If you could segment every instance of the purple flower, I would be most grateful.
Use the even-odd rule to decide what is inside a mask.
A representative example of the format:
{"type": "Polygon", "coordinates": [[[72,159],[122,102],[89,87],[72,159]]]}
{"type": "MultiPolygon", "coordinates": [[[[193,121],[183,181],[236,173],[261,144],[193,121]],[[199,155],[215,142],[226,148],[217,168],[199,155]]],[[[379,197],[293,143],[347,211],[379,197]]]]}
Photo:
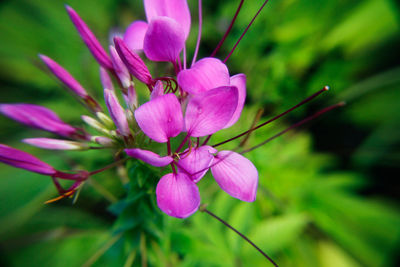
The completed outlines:
{"type": "Polygon", "coordinates": [[[19,122],[29,126],[35,128],[51,132],[57,134],[61,136],[72,138],[76,137],[77,133],[77,129],[69,125],[64,122],[52,111],[44,107],[36,105],[30,104],[0,104],[0,112],[4,115],[19,122]]]}
{"type": "MultiPolygon", "coordinates": [[[[252,163],[241,155],[231,151],[222,151],[217,153],[217,150],[209,146],[203,146],[192,148],[190,144],[190,148],[179,154],[180,147],[178,149],[175,157],[168,147],[168,156],[162,157],[150,151],[135,149],[125,149],[126,153],[130,156],[141,160],[154,166],[161,167],[169,164],[178,166],[178,172],[175,171],[162,177],[157,186],[157,202],[160,209],[169,215],[179,218],[184,218],[194,213],[199,208],[200,198],[196,184],[206,174],[207,170],[211,168],[214,178],[223,190],[232,196],[244,201],[255,201],[258,178],[258,172],[252,163]]],[[[188,133],[183,143],[191,137],[203,137],[214,133],[234,123],[240,114],[244,101],[243,97],[239,97],[239,86],[245,96],[245,75],[237,75],[232,78],[234,86],[224,86],[207,90],[191,96],[188,101],[184,118],[182,114],[182,107],[175,95],[169,94],[158,96],[153,96],[151,100],[138,108],[135,112],[135,118],[140,128],[149,138],[161,143],[169,142],[170,139],[178,135],[183,130],[188,133]]]]}

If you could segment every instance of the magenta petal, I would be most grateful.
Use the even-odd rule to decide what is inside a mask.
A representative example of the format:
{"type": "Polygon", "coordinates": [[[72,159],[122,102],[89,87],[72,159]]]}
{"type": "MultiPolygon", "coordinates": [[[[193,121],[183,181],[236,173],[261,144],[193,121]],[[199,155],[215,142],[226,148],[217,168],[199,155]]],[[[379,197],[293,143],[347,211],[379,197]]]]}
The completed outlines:
{"type": "Polygon", "coordinates": [[[129,25],[123,37],[124,41],[131,50],[142,50],[143,48],[144,39],[146,32],[148,28],[148,24],[146,22],[142,21],[135,21],[129,25]]]}
{"type": "Polygon", "coordinates": [[[177,136],[182,130],[183,126],[183,117],[181,107],[177,97],[173,94],[165,94],[167,95],[160,96],[140,106],[135,112],[135,117],[139,126],[146,135],[157,142],[163,143],[168,141],[169,138],[177,136]]]}
{"type": "Polygon", "coordinates": [[[229,72],[227,66],[222,62],[218,59],[214,58],[203,58],[195,63],[190,69],[183,70],[179,73],[177,78],[179,84],[183,90],[191,94],[198,94],[217,87],[226,86],[230,85],[230,81],[229,72]]]}
{"type": "Polygon", "coordinates": [[[52,175],[56,173],[56,171],[53,167],[31,155],[23,151],[1,144],[0,145],[0,162],[10,165],[14,167],[23,169],[41,174],[48,175],[52,175]]]}
{"type": "Polygon", "coordinates": [[[163,95],[164,93],[163,83],[161,81],[157,81],[153,89],[153,90],[150,95],[150,100],[152,100],[158,97],[163,95]]]}
{"type": "Polygon", "coordinates": [[[230,120],[224,128],[227,128],[235,124],[240,117],[241,113],[242,112],[246,97],[246,78],[245,74],[239,74],[232,76],[230,79],[230,85],[232,86],[236,86],[238,89],[238,103],[235,111],[230,120]]]}
{"type": "Polygon", "coordinates": [[[178,163],[178,168],[190,176],[191,179],[196,183],[205,175],[208,169],[212,162],[214,157],[212,154],[217,152],[217,150],[210,146],[201,146],[190,151],[188,150],[184,151],[188,154],[183,154],[180,159],[178,163]]]}
{"type": "Polygon", "coordinates": [[[80,97],[83,98],[87,97],[88,95],[84,88],[77,82],[71,74],[60,65],[56,62],[50,58],[44,55],[38,55],[41,59],[47,66],[52,73],[65,85],[74,93],[80,97]]]}
{"type": "Polygon", "coordinates": [[[211,168],[212,173],[216,181],[222,189],[230,195],[243,201],[251,202],[255,200],[258,182],[258,171],[250,160],[235,152],[231,151],[220,151],[215,158],[211,168]]]}
{"type": "Polygon", "coordinates": [[[88,149],[88,147],[86,144],[78,142],[66,140],[62,140],[49,138],[27,138],[29,139],[24,139],[22,140],[23,142],[31,145],[34,146],[45,149],[58,150],[81,150],[88,149]]]}
{"type": "Polygon", "coordinates": [[[121,38],[117,37],[114,38],[115,47],[121,59],[124,63],[128,69],[131,74],[136,78],[142,82],[148,85],[152,84],[152,78],[150,73],[147,67],[141,58],[135,53],[127,47],[127,46],[121,38]]]}
{"type": "Polygon", "coordinates": [[[136,148],[132,148],[134,149],[125,149],[125,153],[126,152],[128,156],[141,160],[153,166],[158,167],[163,167],[169,164],[173,161],[173,158],[170,156],[161,157],[157,154],[151,151],[144,150],[136,148]]]}
{"type": "Polygon", "coordinates": [[[194,96],[190,99],[186,109],[185,120],[185,128],[190,136],[195,137],[200,137],[215,133],[223,128],[231,118],[237,106],[238,100],[238,91],[237,87],[227,86],[216,88],[194,96]]]}
{"type": "Polygon", "coordinates": [[[161,16],[165,16],[173,19],[180,24],[184,32],[184,39],[186,40],[189,34],[190,30],[191,22],[190,11],[186,0],[167,0],[169,1],[161,0],[144,0],[144,4],[147,18],[148,22],[150,22],[155,18],[161,16]]]}
{"type": "Polygon", "coordinates": [[[76,133],[77,130],[73,127],[65,123],[52,111],[44,107],[36,105],[30,104],[0,104],[0,113],[8,117],[31,127],[55,133],[56,134],[67,137],[73,137],[76,133]]]}
{"type": "Polygon", "coordinates": [[[105,68],[112,69],[112,63],[109,57],[99,42],[84,21],[80,17],[75,10],[73,10],[70,6],[66,5],[66,8],[71,20],[75,26],[81,37],[84,42],[87,46],[90,51],[99,64],[105,68]]]}
{"type": "Polygon", "coordinates": [[[199,208],[200,202],[200,196],[199,191],[195,183],[186,175],[182,173],[174,174],[170,173],[162,177],[159,182],[156,189],[157,203],[159,207],[162,211],[170,216],[178,218],[185,218],[193,214],[199,208]]]}
{"type": "Polygon", "coordinates": [[[104,93],[105,102],[111,117],[121,135],[126,136],[130,136],[131,134],[130,130],[124,109],[123,109],[118,100],[114,92],[110,90],[106,89],[105,88],[104,93]]]}
{"type": "Polygon", "coordinates": [[[155,17],[149,24],[144,40],[144,52],[147,57],[148,58],[153,61],[167,61],[175,63],[177,59],[185,44],[184,33],[181,26],[173,19],[166,17],[155,17]]]}

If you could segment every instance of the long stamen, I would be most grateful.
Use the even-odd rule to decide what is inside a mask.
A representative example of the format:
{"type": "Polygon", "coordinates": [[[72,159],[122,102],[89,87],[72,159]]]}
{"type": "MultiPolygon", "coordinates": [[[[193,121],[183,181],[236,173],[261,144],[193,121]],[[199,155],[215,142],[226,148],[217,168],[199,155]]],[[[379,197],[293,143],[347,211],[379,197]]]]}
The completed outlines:
{"type": "Polygon", "coordinates": [[[269,261],[275,266],[278,267],[277,263],[276,263],[264,252],[256,245],[243,234],[236,229],[228,223],[213,213],[208,210],[204,207],[204,206],[200,208],[200,211],[204,212],[208,214],[220,222],[233,231],[241,237],[252,246],[259,252],[269,261]]]}
{"type": "Polygon", "coordinates": [[[187,57],[186,44],[183,49],[183,69],[186,69],[187,67],[187,57]]]}
{"type": "Polygon", "coordinates": [[[216,147],[224,144],[234,140],[241,137],[266,125],[276,120],[306,103],[310,101],[322,93],[329,90],[329,86],[325,86],[324,88],[317,92],[312,95],[294,106],[286,111],[263,123],[240,134],[225,141],[213,145],[213,147],[216,147]]]}
{"type": "Polygon", "coordinates": [[[217,46],[214,50],[210,56],[210,57],[214,57],[223,44],[230,32],[236,20],[239,13],[244,2],[244,0],[241,0],[241,1],[232,20],[222,39],[220,41],[217,46]]]}
{"type": "Polygon", "coordinates": [[[128,158],[124,158],[124,159],[119,160],[100,169],[93,171],[89,173],[90,176],[94,175],[109,169],[115,167],[119,165],[127,160],[128,160],[128,158]]]}
{"type": "Polygon", "coordinates": [[[230,57],[233,53],[236,48],[244,36],[247,32],[248,30],[255,20],[264,7],[268,2],[270,0],[265,0],[265,1],[258,11],[244,31],[236,43],[228,55],[223,61],[225,64],[230,57]]]}
{"type": "Polygon", "coordinates": [[[336,108],[341,107],[345,105],[345,102],[341,102],[323,109],[301,121],[296,123],[282,131],[259,144],[253,147],[243,151],[239,154],[243,154],[249,152],[258,148],[262,146],[280,136],[289,131],[306,123],[311,120],[315,119],[323,114],[336,108]]]}
{"type": "Polygon", "coordinates": [[[196,61],[196,60],[198,53],[201,39],[202,27],[202,0],[199,0],[198,3],[198,9],[199,23],[198,34],[196,46],[194,54],[191,65],[192,67],[196,61]]]}
{"type": "Polygon", "coordinates": [[[176,153],[180,152],[180,151],[190,137],[188,133],[184,139],[175,152],[176,153]]]}

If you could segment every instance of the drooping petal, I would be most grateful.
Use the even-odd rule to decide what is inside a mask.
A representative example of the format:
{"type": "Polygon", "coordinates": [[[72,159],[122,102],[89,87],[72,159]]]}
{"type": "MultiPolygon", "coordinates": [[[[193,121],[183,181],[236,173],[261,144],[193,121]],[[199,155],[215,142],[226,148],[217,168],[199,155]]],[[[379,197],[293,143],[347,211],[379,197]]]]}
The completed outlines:
{"type": "Polygon", "coordinates": [[[146,32],[148,28],[148,24],[146,22],[142,21],[135,21],[129,25],[123,37],[124,42],[125,42],[130,49],[134,51],[137,50],[142,50],[143,48],[144,39],[146,32]]]}
{"type": "Polygon", "coordinates": [[[126,136],[130,136],[131,134],[130,130],[124,109],[123,109],[118,100],[114,92],[110,90],[105,89],[104,92],[104,96],[106,105],[108,109],[110,115],[121,135],[126,136]]]}
{"type": "Polygon", "coordinates": [[[150,100],[152,100],[164,94],[164,92],[163,83],[161,81],[157,81],[153,89],[153,90],[150,95],[150,100]]]}
{"type": "Polygon", "coordinates": [[[188,154],[183,154],[177,165],[179,170],[188,174],[191,179],[196,183],[205,175],[209,167],[212,163],[214,156],[211,154],[217,152],[217,150],[210,146],[201,146],[190,151],[188,150],[184,151],[188,154]]]}
{"type": "Polygon", "coordinates": [[[155,17],[149,24],[144,40],[144,52],[147,57],[148,58],[153,61],[167,61],[175,63],[177,59],[185,44],[184,32],[181,26],[174,20],[170,18],[166,17],[155,17]]]}
{"type": "Polygon", "coordinates": [[[109,57],[95,36],[86,24],[80,17],[75,10],[73,10],[70,6],[66,5],[66,9],[69,15],[71,20],[75,26],[81,37],[84,42],[94,57],[100,65],[107,69],[113,69],[112,63],[109,57]]]}
{"type": "Polygon", "coordinates": [[[128,48],[122,39],[118,37],[114,38],[115,47],[121,59],[125,64],[131,74],[136,78],[142,82],[148,85],[152,84],[152,78],[150,73],[147,67],[143,61],[138,55],[128,48]]]}
{"type": "Polygon", "coordinates": [[[173,158],[170,156],[161,157],[161,156],[151,151],[139,149],[138,148],[135,148],[131,149],[125,149],[125,153],[126,152],[128,156],[141,160],[153,166],[158,167],[163,167],[169,164],[173,161],[173,158]]]}
{"type": "Polygon", "coordinates": [[[218,59],[208,57],[210,58],[204,58],[198,61],[189,69],[184,70],[180,71],[177,78],[179,84],[183,90],[191,94],[196,94],[204,92],[208,90],[223,86],[229,86],[230,82],[229,71],[227,67],[223,62],[218,59]]]}
{"type": "Polygon", "coordinates": [[[231,118],[237,106],[238,98],[238,89],[233,86],[225,86],[223,87],[216,88],[194,96],[190,99],[186,109],[185,120],[185,128],[190,136],[195,137],[200,137],[215,133],[223,128],[231,118]]]}
{"type": "Polygon", "coordinates": [[[171,173],[162,177],[159,182],[156,189],[157,203],[159,207],[162,211],[170,216],[178,218],[185,218],[193,214],[199,208],[200,202],[200,196],[199,191],[196,185],[188,176],[183,173],[175,174],[171,173]]]}
{"type": "Polygon", "coordinates": [[[161,0],[144,0],[144,5],[146,13],[147,21],[150,22],[155,18],[161,16],[165,16],[174,19],[178,23],[179,23],[183,30],[185,39],[186,40],[189,34],[190,30],[191,22],[190,11],[186,0],[167,0],[169,1],[161,0]]]}
{"type": "Polygon", "coordinates": [[[31,127],[55,133],[56,134],[67,137],[72,137],[77,133],[77,129],[65,123],[52,111],[44,107],[36,105],[30,104],[0,104],[0,113],[8,117],[31,127]]]}
{"type": "Polygon", "coordinates": [[[107,70],[102,67],[100,67],[100,77],[101,83],[104,89],[108,89],[113,91],[115,90],[112,82],[111,78],[108,73],[107,70]]]}
{"type": "Polygon", "coordinates": [[[41,148],[45,149],[58,150],[83,150],[88,149],[88,145],[80,142],[71,141],[67,140],[63,140],[48,138],[30,138],[21,140],[25,143],[41,148]]]}
{"type": "Polygon", "coordinates": [[[86,91],[79,82],[77,82],[71,74],[60,65],[56,62],[50,58],[44,55],[38,55],[41,59],[46,65],[51,72],[65,85],[75,94],[79,96],[80,98],[84,98],[88,95],[86,91]]]}
{"type": "Polygon", "coordinates": [[[239,74],[232,76],[230,79],[230,85],[232,86],[236,86],[238,89],[238,103],[235,111],[230,120],[224,128],[227,128],[235,124],[240,117],[241,113],[242,112],[246,97],[246,78],[245,74],[239,74]]]}
{"type": "Polygon", "coordinates": [[[14,167],[23,169],[41,174],[48,175],[52,175],[56,173],[56,171],[53,167],[31,155],[25,152],[8,146],[0,143],[0,162],[10,165],[14,167]]]}
{"type": "Polygon", "coordinates": [[[174,94],[165,94],[167,95],[160,96],[142,105],[136,110],[134,115],[139,126],[146,135],[157,142],[163,143],[168,141],[168,138],[175,137],[182,131],[183,125],[183,117],[180,103],[174,94]]]}
{"type": "Polygon", "coordinates": [[[131,77],[129,72],[126,66],[121,59],[116,50],[113,46],[110,46],[109,48],[114,70],[118,77],[121,82],[121,83],[124,88],[128,88],[131,84],[131,77]]]}
{"type": "Polygon", "coordinates": [[[243,201],[251,202],[255,200],[258,183],[258,171],[250,160],[235,152],[231,151],[219,151],[211,166],[212,173],[216,181],[222,189],[230,195],[243,201]]]}

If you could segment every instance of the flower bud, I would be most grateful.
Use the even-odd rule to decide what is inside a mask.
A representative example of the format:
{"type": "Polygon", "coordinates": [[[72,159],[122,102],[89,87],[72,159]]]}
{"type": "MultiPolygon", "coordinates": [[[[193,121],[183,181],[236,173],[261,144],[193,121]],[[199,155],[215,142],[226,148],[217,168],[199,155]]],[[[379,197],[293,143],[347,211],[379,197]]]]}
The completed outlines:
{"type": "Polygon", "coordinates": [[[80,17],[75,10],[73,10],[70,6],[66,5],[67,11],[72,21],[80,35],[82,39],[94,57],[100,65],[107,69],[113,69],[112,63],[109,57],[102,47],[99,42],[84,21],[80,17]]]}
{"type": "Polygon", "coordinates": [[[110,46],[109,48],[112,62],[116,73],[121,82],[121,83],[124,88],[128,88],[130,86],[131,82],[131,77],[129,72],[127,68],[121,59],[116,50],[113,46],[110,46]]]}
{"type": "Polygon", "coordinates": [[[77,129],[69,125],[64,122],[52,111],[44,107],[38,105],[28,104],[0,104],[0,113],[8,117],[31,127],[51,132],[65,137],[74,138],[77,133],[77,129]]]}
{"type": "Polygon", "coordinates": [[[45,175],[52,175],[56,173],[56,171],[53,167],[31,155],[23,151],[1,144],[0,145],[0,162],[10,165],[14,167],[24,169],[33,172],[45,175]]]}
{"type": "Polygon", "coordinates": [[[112,119],[117,127],[118,130],[121,135],[126,136],[126,137],[131,135],[130,129],[127,120],[124,109],[122,107],[113,91],[109,90],[105,89],[107,90],[104,90],[104,96],[107,108],[112,119]]]}
{"type": "Polygon", "coordinates": [[[87,144],[79,142],[66,140],[62,140],[49,138],[27,138],[29,139],[24,139],[22,140],[23,142],[40,148],[54,150],[85,150],[89,148],[87,144]]]}
{"type": "Polygon", "coordinates": [[[114,41],[116,50],[118,53],[121,59],[125,64],[131,74],[139,80],[147,85],[151,85],[152,81],[152,78],[150,73],[147,67],[141,58],[134,52],[128,48],[121,38],[115,36],[114,41]]]}

